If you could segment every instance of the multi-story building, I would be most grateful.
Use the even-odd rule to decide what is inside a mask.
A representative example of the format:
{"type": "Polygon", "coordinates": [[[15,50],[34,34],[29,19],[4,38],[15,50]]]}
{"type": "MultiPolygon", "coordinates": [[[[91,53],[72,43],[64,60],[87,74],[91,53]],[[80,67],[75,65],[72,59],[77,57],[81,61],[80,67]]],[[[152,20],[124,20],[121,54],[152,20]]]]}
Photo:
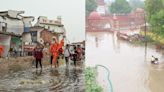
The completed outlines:
{"type": "MultiPolygon", "coordinates": [[[[36,24],[34,25],[36,26],[43,27],[45,29],[44,32],[45,30],[49,31],[49,32],[46,32],[48,35],[49,33],[50,32],[53,34],[54,34],[54,37],[55,35],[59,42],[62,38],[64,34],[65,36],[66,32],[64,26],[62,23],[62,20],[60,16],[57,17],[57,20],[50,20],[46,17],[45,16],[41,16],[37,18],[39,19],[38,20],[36,24]]],[[[43,35],[42,37],[44,37],[43,35]]]]}
{"type": "Polygon", "coordinates": [[[145,25],[146,21],[145,23],[145,13],[143,9],[139,8],[137,8],[137,9],[128,14],[108,14],[110,15],[103,16],[97,12],[95,11],[91,12],[89,16],[87,17],[86,26],[86,30],[89,31],[125,31],[123,32],[128,31],[126,32],[137,30],[137,31],[140,30],[141,26],[142,28],[144,24],[145,25]]]}
{"type": "Polygon", "coordinates": [[[25,17],[21,15],[22,13],[23,15],[24,11],[17,11],[13,10],[9,10],[7,11],[1,11],[0,14],[0,44],[3,45],[5,50],[4,51],[4,55],[2,56],[7,56],[8,54],[8,52],[10,48],[15,48],[13,49],[17,50],[22,47],[22,33],[25,31],[23,30],[27,28],[26,27],[33,19],[31,20],[28,19],[31,18],[29,19],[34,18],[30,16],[30,17],[25,17]]]}
{"type": "Polygon", "coordinates": [[[1,11],[0,14],[0,46],[1,44],[4,48],[4,55],[2,56],[7,56],[8,54],[9,49],[12,48],[17,51],[21,49],[23,51],[32,47],[34,47],[35,43],[39,43],[43,44],[51,42],[51,38],[54,36],[60,41],[66,33],[65,29],[60,16],[57,17],[57,20],[50,20],[46,17],[42,16],[38,17],[38,20],[34,27],[31,22],[34,21],[34,17],[32,16],[24,16],[20,15],[24,13],[24,11],[7,10],[9,11],[1,11]],[[49,37],[48,39],[46,38],[49,37]]]}

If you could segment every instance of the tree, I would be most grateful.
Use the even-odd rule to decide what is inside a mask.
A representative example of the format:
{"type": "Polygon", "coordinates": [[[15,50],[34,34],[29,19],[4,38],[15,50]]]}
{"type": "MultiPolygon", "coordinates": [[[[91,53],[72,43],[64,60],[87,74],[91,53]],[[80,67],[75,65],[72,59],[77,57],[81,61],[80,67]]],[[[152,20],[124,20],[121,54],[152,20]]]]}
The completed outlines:
{"type": "Polygon", "coordinates": [[[111,13],[122,14],[126,14],[130,12],[131,12],[132,9],[128,2],[125,0],[115,0],[115,2],[113,2],[109,8],[110,8],[111,13]]]}
{"type": "Polygon", "coordinates": [[[97,4],[95,0],[86,0],[86,5],[85,3],[86,7],[85,5],[86,9],[86,16],[87,16],[93,11],[97,8],[97,4]]]}
{"type": "Polygon", "coordinates": [[[144,8],[144,1],[138,0],[129,0],[129,3],[133,10],[135,10],[137,8],[144,8]]]}
{"type": "Polygon", "coordinates": [[[164,38],[164,0],[146,0],[145,3],[145,8],[147,16],[147,19],[149,23],[152,27],[153,32],[155,32],[155,33],[163,36],[164,38]]]}

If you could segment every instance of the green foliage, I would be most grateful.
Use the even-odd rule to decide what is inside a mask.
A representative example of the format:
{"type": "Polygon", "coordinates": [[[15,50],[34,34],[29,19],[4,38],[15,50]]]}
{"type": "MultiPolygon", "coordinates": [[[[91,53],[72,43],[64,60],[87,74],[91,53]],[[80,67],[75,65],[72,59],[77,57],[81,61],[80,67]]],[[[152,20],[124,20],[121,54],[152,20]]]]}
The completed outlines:
{"type": "MultiPolygon", "coordinates": [[[[156,33],[152,32],[154,31],[149,31],[147,32],[146,41],[148,42],[156,44],[160,44],[164,45],[164,35],[160,35],[156,33]]],[[[141,30],[140,35],[144,36],[144,32],[142,31],[141,30]]]]}
{"type": "Polygon", "coordinates": [[[164,39],[164,0],[146,0],[145,3],[145,8],[147,16],[148,21],[151,26],[151,29],[152,33],[153,33],[157,36],[159,37],[153,37],[154,40],[162,40],[157,38],[160,37],[164,39]]]}
{"type": "Polygon", "coordinates": [[[145,3],[145,9],[148,16],[148,20],[151,21],[152,19],[152,15],[153,17],[155,13],[156,14],[161,10],[164,8],[162,2],[162,0],[146,0],[145,3]]]}
{"type": "Polygon", "coordinates": [[[129,3],[133,10],[135,10],[137,8],[144,8],[144,1],[138,0],[129,0],[129,3]]]}
{"type": "Polygon", "coordinates": [[[86,5],[85,3],[86,11],[86,16],[87,16],[93,11],[97,8],[97,4],[95,0],[86,0],[86,5]]]}
{"type": "Polygon", "coordinates": [[[117,1],[113,2],[109,8],[111,12],[111,13],[122,14],[126,14],[130,12],[131,12],[132,9],[128,2],[125,0],[115,0],[117,1]]]}
{"type": "Polygon", "coordinates": [[[103,90],[101,86],[100,88],[99,84],[98,86],[96,80],[97,72],[96,68],[88,67],[85,69],[85,82],[86,88],[86,92],[102,92],[103,90]]]}

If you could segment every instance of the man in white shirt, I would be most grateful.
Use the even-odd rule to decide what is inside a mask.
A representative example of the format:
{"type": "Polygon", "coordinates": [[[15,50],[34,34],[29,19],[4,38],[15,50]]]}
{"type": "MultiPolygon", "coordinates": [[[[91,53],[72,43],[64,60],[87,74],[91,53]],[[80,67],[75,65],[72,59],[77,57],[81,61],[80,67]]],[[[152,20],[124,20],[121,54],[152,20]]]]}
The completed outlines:
{"type": "Polygon", "coordinates": [[[66,63],[66,66],[70,65],[69,64],[70,50],[69,52],[69,45],[67,44],[64,51],[64,55],[66,63]]]}

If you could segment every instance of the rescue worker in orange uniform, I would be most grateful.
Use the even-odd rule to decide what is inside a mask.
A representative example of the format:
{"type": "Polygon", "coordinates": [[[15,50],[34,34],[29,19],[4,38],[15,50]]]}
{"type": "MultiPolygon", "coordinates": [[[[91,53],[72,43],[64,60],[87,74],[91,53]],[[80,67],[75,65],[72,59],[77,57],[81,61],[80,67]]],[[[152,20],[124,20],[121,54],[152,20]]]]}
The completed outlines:
{"type": "Polygon", "coordinates": [[[4,47],[0,45],[0,56],[1,58],[4,51],[4,47]]]}
{"type": "Polygon", "coordinates": [[[59,60],[58,62],[59,54],[59,49],[61,49],[64,44],[64,39],[61,40],[60,43],[58,43],[56,38],[53,38],[54,43],[53,41],[50,47],[50,51],[52,55],[53,59],[52,60],[55,66],[55,68],[59,66],[59,60]]]}

